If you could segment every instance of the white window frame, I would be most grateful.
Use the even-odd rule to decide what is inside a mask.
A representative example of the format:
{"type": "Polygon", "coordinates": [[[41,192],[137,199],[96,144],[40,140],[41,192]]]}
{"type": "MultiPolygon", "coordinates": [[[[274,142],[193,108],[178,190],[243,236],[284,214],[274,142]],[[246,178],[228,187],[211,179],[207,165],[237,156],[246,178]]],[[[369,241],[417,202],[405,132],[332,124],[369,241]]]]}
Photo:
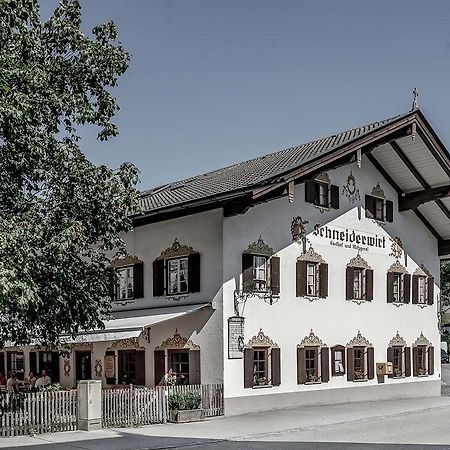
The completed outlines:
{"type": "Polygon", "coordinates": [[[345,357],[345,350],[343,349],[337,349],[339,350],[334,349],[333,351],[334,357],[332,362],[334,367],[334,372],[335,376],[341,375],[345,374],[345,369],[343,361],[344,361],[345,357]],[[341,359],[336,359],[337,352],[341,354],[341,359]],[[338,365],[335,364],[338,363],[338,365]]]}
{"type": "Polygon", "coordinates": [[[383,198],[375,197],[374,196],[375,201],[374,202],[374,216],[375,220],[382,221],[386,220],[385,219],[385,202],[383,198]],[[381,214],[381,217],[378,216],[378,212],[382,213],[381,214]],[[378,205],[381,205],[381,211],[378,207],[378,205]]]}
{"type": "Polygon", "coordinates": [[[353,375],[354,381],[358,381],[367,380],[368,378],[368,363],[367,359],[368,357],[367,346],[355,346],[357,347],[353,347],[353,367],[354,373],[353,375]],[[355,357],[355,351],[357,350],[361,350],[362,352],[362,365],[363,377],[361,378],[356,378],[355,357]]]}
{"type": "Polygon", "coordinates": [[[268,284],[268,260],[267,256],[261,255],[253,255],[253,279],[256,291],[266,291],[268,284]]]}
{"type": "Polygon", "coordinates": [[[397,303],[403,303],[404,301],[404,278],[403,274],[397,273],[393,273],[393,301],[397,303]]]}
{"type": "Polygon", "coordinates": [[[166,272],[165,270],[166,281],[167,295],[174,295],[185,294],[189,292],[189,277],[188,256],[182,256],[180,257],[166,259],[166,272]],[[176,291],[173,287],[173,283],[171,279],[171,273],[176,273],[176,291]],[[182,290],[181,287],[182,282],[181,279],[181,274],[183,270],[185,279],[184,281],[186,288],[182,290]],[[175,271],[171,271],[171,266],[176,263],[175,271]],[[181,270],[181,264],[183,261],[185,264],[185,268],[181,270]]]}
{"type": "Polygon", "coordinates": [[[306,291],[307,296],[312,297],[319,297],[319,264],[312,262],[306,262],[306,276],[307,280],[306,291]],[[310,282],[310,277],[312,277],[312,282],[310,282]],[[310,286],[312,289],[312,294],[310,291],[310,286]],[[313,273],[310,273],[310,269],[311,271],[313,273]]]}
{"type": "Polygon", "coordinates": [[[116,271],[118,275],[119,279],[116,288],[116,300],[121,301],[134,299],[135,295],[134,288],[134,266],[126,266],[117,268],[116,271]],[[125,294],[126,295],[122,296],[122,290],[125,289],[125,294]],[[131,287],[131,293],[130,290],[130,285],[131,287]]]}
{"type": "Polygon", "coordinates": [[[427,277],[423,276],[419,276],[418,279],[418,303],[421,304],[426,304],[427,302],[427,289],[428,285],[427,284],[428,282],[427,277]]]}
{"type": "Polygon", "coordinates": [[[353,270],[352,291],[352,295],[353,299],[358,300],[365,300],[366,298],[366,269],[357,267],[354,267],[353,270]],[[355,276],[356,274],[360,274],[359,278],[358,276],[358,281],[360,294],[359,296],[355,295],[356,290],[355,289],[355,283],[356,281],[355,276]]]}
{"type": "Polygon", "coordinates": [[[330,189],[330,185],[326,183],[322,182],[316,182],[318,185],[318,189],[317,206],[327,208],[329,207],[330,199],[330,192],[329,194],[330,189]],[[324,198],[324,202],[321,201],[322,198],[324,198]]]}

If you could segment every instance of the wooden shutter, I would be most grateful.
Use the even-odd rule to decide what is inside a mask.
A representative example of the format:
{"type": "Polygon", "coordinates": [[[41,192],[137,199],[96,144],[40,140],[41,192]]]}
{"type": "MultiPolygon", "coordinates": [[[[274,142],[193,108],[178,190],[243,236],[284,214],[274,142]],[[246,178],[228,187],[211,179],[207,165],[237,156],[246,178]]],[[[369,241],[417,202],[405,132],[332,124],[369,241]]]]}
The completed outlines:
{"type": "Polygon", "coordinates": [[[403,277],[403,294],[404,294],[403,298],[403,302],[406,303],[410,303],[411,291],[411,287],[410,289],[411,283],[411,275],[409,274],[404,274],[403,277]]]}
{"type": "Polygon", "coordinates": [[[373,270],[371,269],[366,269],[366,298],[364,298],[368,301],[372,301],[373,299],[373,270]]]}
{"type": "Polygon", "coordinates": [[[166,372],[165,367],[165,351],[163,350],[155,350],[154,353],[154,382],[155,386],[159,386],[164,384],[164,380],[166,372]]]}
{"type": "Polygon", "coordinates": [[[417,347],[413,347],[413,376],[418,376],[418,354],[417,347]]]}
{"type": "Polygon", "coordinates": [[[306,285],[307,280],[306,277],[306,270],[307,265],[306,261],[301,261],[297,260],[296,265],[296,297],[302,297],[306,295],[306,290],[307,292],[306,285]]]}
{"type": "Polygon", "coordinates": [[[144,283],[143,266],[143,262],[139,262],[135,264],[134,263],[133,269],[134,291],[134,298],[136,299],[143,298],[144,296],[144,283]]]}
{"type": "Polygon", "coordinates": [[[430,276],[427,280],[427,302],[429,305],[433,305],[434,301],[434,278],[430,276]]]}
{"type": "Polygon", "coordinates": [[[136,372],[136,377],[135,381],[136,385],[142,386],[145,385],[145,351],[137,351],[135,352],[136,372]]]}
{"type": "Polygon", "coordinates": [[[374,368],[375,364],[374,359],[374,348],[372,347],[368,347],[367,350],[367,370],[368,378],[369,380],[374,379],[374,368]]]}
{"type": "Polygon", "coordinates": [[[254,353],[252,348],[247,348],[245,349],[244,350],[244,388],[252,388],[253,386],[253,371],[254,357],[254,353]]]}
{"type": "Polygon", "coordinates": [[[200,253],[193,253],[188,256],[188,291],[191,293],[200,292],[200,275],[201,277],[200,268],[200,253]]]}
{"type": "Polygon", "coordinates": [[[427,351],[428,361],[428,373],[429,375],[433,375],[434,373],[434,348],[433,346],[429,346],[427,351]]]}
{"type": "Polygon", "coordinates": [[[305,357],[305,349],[303,348],[297,348],[297,384],[304,384],[306,381],[306,376],[305,357]]]}
{"type": "Polygon", "coordinates": [[[419,276],[417,275],[413,275],[412,278],[412,303],[414,304],[418,304],[418,292],[419,276]]]}
{"type": "Polygon", "coordinates": [[[108,285],[109,291],[109,295],[112,302],[116,301],[117,299],[117,287],[116,274],[114,270],[115,269],[108,269],[108,281],[109,287],[108,285]]]}
{"type": "Polygon", "coordinates": [[[347,351],[347,380],[350,381],[354,381],[354,349],[352,348],[348,348],[347,351]]]}
{"type": "Polygon", "coordinates": [[[255,286],[253,275],[253,255],[248,253],[242,253],[242,267],[243,289],[245,291],[253,291],[255,286]]]}
{"type": "MultiPolygon", "coordinates": [[[[320,263],[319,266],[319,297],[324,298],[328,297],[328,264],[324,263],[320,263]]],[[[305,280],[306,278],[306,268],[305,270],[305,280]]]]}
{"type": "Polygon", "coordinates": [[[366,217],[369,218],[374,218],[375,216],[375,204],[374,197],[369,195],[366,195],[365,198],[365,205],[366,217]]]}
{"type": "MultiPolygon", "coordinates": [[[[393,363],[393,357],[394,349],[392,347],[388,347],[387,352],[387,362],[389,362],[393,363]]],[[[388,374],[388,378],[393,378],[393,374],[388,374]]]]}
{"type": "Polygon", "coordinates": [[[273,256],[270,260],[270,284],[271,290],[273,295],[279,295],[280,291],[280,258],[275,256],[273,256]]]}
{"type": "Polygon", "coordinates": [[[201,378],[200,355],[200,350],[189,350],[189,384],[193,384],[197,385],[201,384],[201,378]]]}
{"type": "Polygon", "coordinates": [[[315,182],[313,181],[309,181],[305,183],[305,201],[309,203],[313,203],[314,204],[316,199],[315,182]]]}
{"type": "Polygon", "coordinates": [[[404,358],[405,366],[404,371],[405,377],[410,377],[411,375],[411,348],[409,347],[405,347],[404,350],[404,358]]]}
{"type": "Polygon", "coordinates": [[[348,300],[353,299],[353,284],[354,268],[352,267],[347,267],[346,270],[346,299],[348,300]]]}
{"type": "Polygon", "coordinates": [[[281,383],[281,366],[280,349],[278,348],[272,348],[271,353],[271,373],[272,385],[275,386],[279,386],[281,383]]]}
{"type": "Polygon", "coordinates": [[[386,221],[389,222],[393,222],[393,202],[389,200],[388,199],[385,203],[386,211],[386,221]]]}
{"type": "Polygon", "coordinates": [[[154,261],[153,262],[153,296],[157,297],[158,296],[164,296],[165,292],[165,288],[164,271],[165,271],[164,264],[164,259],[159,259],[154,261]]]}
{"type": "Polygon", "coordinates": [[[339,186],[335,185],[331,185],[330,188],[330,204],[331,208],[335,209],[339,209],[339,186]]]}
{"type": "Polygon", "coordinates": [[[330,377],[329,362],[329,348],[327,347],[322,347],[321,350],[320,354],[321,370],[321,380],[323,383],[328,382],[330,377]]]}
{"type": "Polygon", "coordinates": [[[394,282],[394,273],[392,272],[388,272],[387,275],[387,281],[386,285],[387,289],[387,303],[392,303],[394,300],[393,286],[394,282]]]}

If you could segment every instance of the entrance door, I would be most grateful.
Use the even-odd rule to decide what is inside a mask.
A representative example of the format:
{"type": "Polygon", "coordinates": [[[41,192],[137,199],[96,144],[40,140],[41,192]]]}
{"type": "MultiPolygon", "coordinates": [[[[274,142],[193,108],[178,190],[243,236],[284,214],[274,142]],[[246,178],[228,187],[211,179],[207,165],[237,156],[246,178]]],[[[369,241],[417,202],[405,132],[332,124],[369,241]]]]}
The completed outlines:
{"type": "Polygon", "coordinates": [[[91,351],[76,351],[75,354],[76,377],[76,381],[83,380],[91,379],[91,351]]]}

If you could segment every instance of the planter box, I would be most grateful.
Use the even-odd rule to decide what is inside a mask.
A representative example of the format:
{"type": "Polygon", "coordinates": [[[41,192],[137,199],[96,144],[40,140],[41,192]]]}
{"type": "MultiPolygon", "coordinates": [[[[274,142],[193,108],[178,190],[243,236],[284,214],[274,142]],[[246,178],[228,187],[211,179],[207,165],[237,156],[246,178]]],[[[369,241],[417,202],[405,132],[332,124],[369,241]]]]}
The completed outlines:
{"type": "Polygon", "coordinates": [[[172,410],[170,414],[170,422],[181,423],[200,421],[203,419],[203,409],[196,409],[194,410],[172,410]]]}

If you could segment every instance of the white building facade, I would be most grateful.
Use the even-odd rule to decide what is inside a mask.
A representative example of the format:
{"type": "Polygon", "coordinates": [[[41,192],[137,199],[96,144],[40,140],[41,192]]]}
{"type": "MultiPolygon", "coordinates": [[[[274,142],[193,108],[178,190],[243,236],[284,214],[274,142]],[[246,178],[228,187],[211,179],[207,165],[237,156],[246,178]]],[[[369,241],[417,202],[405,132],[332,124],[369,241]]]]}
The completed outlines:
{"type": "Polygon", "coordinates": [[[142,194],[144,213],[135,219],[135,229],[125,237],[130,257],[113,264],[123,280],[112,291],[115,319],[107,322],[105,330],[82,333],[74,342],[68,340],[71,352],[67,358],[38,348],[5,348],[0,355],[0,370],[50,370],[64,387],[73,387],[79,379],[101,379],[105,386],[129,384],[153,386],[169,382],[196,384],[224,383],[226,415],[295,405],[440,395],[440,362],[438,317],[440,257],[450,254],[450,160],[447,152],[419,109],[406,114],[197,177],[164,186],[142,194]],[[387,376],[379,374],[383,363],[392,362],[393,373],[387,376]]]}

